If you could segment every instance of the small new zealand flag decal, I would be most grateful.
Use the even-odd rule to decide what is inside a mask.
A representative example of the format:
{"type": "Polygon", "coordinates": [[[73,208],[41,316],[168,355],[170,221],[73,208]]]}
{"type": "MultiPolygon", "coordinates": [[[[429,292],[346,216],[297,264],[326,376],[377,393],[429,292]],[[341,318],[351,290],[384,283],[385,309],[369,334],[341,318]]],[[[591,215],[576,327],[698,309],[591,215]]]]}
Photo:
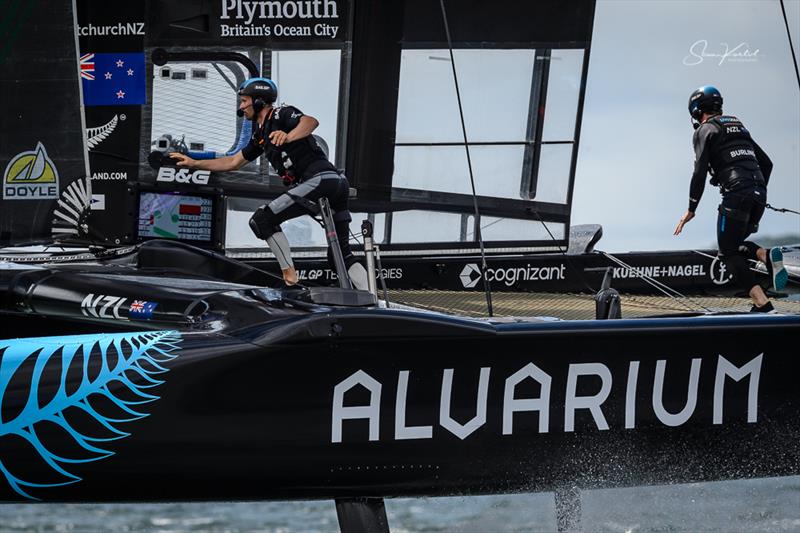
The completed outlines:
{"type": "Polygon", "coordinates": [[[146,320],[151,319],[155,308],[158,304],[154,302],[136,300],[130,305],[129,312],[129,318],[133,319],[146,320]]]}

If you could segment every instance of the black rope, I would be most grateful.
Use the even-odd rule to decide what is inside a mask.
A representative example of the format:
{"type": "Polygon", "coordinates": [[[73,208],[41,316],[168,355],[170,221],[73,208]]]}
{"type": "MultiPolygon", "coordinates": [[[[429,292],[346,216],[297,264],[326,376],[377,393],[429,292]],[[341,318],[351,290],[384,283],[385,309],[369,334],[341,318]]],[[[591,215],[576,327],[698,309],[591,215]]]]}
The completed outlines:
{"type": "Polygon", "coordinates": [[[798,70],[798,65],[793,45],[789,28],[788,21],[784,4],[784,0],[780,0],[780,3],[785,24],[791,52],[799,88],[800,88],[800,70],[798,70]]]}
{"type": "Polygon", "coordinates": [[[488,267],[487,266],[484,245],[480,225],[480,216],[478,206],[473,172],[472,167],[460,93],[450,32],[444,2],[444,0],[440,0],[440,4],[443,18],[448,45],[455,87],[466,154],[471,184],[476,230],[476,237],[479,244],[481,256],[481,271],[486,297],[488,315],[492,318],[493,312],[491,289],[487,274],[488,267]]]}
{"type": "Polygon", "coordinates": [[[785,208],[776,208],[770,205],[770,204],[766,204],[766,208],[777,212],[786,213],[791,213],[800,215],[800,212],[785,208]]]}
{"type": "Polygon", "coordinates": [[[585,287],[591,292],[598,292],[588,282],[582,270],[577,267],[572,261],[564,249],[559,245],[557,240],[549,229],[539,213],[538,210],[532,208],[533,213],[535,214],[550,237],[556,245],[556,247],[567,262],[572,270],[576,273],[585,287]]]}

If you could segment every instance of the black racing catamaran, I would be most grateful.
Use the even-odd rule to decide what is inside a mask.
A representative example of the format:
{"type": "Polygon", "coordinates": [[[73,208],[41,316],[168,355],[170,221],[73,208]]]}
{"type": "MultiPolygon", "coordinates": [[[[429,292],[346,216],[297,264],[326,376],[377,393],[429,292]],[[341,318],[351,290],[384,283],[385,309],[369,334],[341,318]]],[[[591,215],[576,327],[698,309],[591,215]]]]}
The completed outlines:
{"type": "MultiPolygon", "coordinates": [[[[113,6],[87,2],[49,2],[50,18],[34,20],[28,4],[17,0],[0,21],[11,37],[0,51],[0,83],[5,99],[0,157],[4,168],[0,231],[0,500],[78,502],[291,499],[335,499],[342,531],[387,531],[383,497],[555,491],[561,529],[575,528],[578,489],[800,474],[800,402],[795,381],[800,369],[794,350],[800,327],[797,302],[782,301],[779,314],[761,316],[724,309],[709,296],[730,293],[714,251],[624,254],[594,253],[600,228],[568,226],[594,11],[593,1],[460,3],[448,16],[443,3],[329,0],[266,2],[223,0],[216,4],[146,2],[113,6]],[[164,164],[163,152],[176,149],[203,158],[234,152],[251,127],[234,115],[236,86],[256,73],[274,78],[291,93],[309,90],[333,125],[325,137],[332,160],[345,169],[356,191],[353,210],[364,214],[364,258],[376,262],[371,292],[349,289],[324,262],[323,231],[307,220],[284,230],[299,243],[300,285],[277,289],[277,267],[263,249],[250,246],[246,218],[254,207],[285,190],[265,161],[225,174],[182,171],[164,164]],[[504,96],[516,129],[503,138],[467,138],[471,119],[453,102],[504,96]],[[560,319],[552,297],[537,314],[525,302],[542,292],[588,294],[589,314],[560,319]],[[475,66],[523,71],[524,85],[500,90],[457,77],[475,66]],[[455,81],[448,111],[423,92],[444,80],[455,81]],[[655,292],[676,304],[634,311],[642,299],[655,292]],[[481,180],[484,173],[514,177],[481,180]]],[[[785,247],[790,292],[798,292],[798,249],[785,247]]]]}

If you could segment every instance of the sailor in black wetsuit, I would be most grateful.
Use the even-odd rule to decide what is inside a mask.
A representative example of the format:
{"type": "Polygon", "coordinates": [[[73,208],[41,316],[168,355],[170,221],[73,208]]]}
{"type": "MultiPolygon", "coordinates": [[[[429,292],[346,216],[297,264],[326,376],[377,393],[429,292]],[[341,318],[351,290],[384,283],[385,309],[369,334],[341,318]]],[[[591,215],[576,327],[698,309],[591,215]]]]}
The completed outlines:
{"type": "MultiPolygon", "coordinates": [[[[353,256],[349,243],[349,225],[351,218],[348,206],[349,184],[345,176],[337,172],[311,134],[320,122],[292,106],[274,106],[277,96],[277,85],[267,78],[251,78],[242,83],[238,92],[240,100],[237,114],[254,121],[252,139],[242,150],[231,156],[208,160],[195,160],[183,154],[174,153],[170,156],[178,160],[178,166],[215,171],[228,171],[238,169],[250,161],[256,160],[262,153],[291,190],[258,209],[250,219],[250,227],[257,237],[266,241],[279,262],[285,282],[290,285],[298,282],[291,255],[290,246],[280,227],[281,222],[309,213],[302,203],[325,197],[329,199],[339,243],[345,263],[354,286],[361,289],[366,289],[366,270],[353,256]]],[[[327,258],[335,270],[329,249],[327,258]]]]}
{"type": "Polygon", "coordinates": [[[765,249],[745,239],[757,230],[767,202],[767,185],[772,169],[772,161],[751,137],[749,132],[737,117],[722,114],[722,96],[716,88],[707,85],[693,92],[689,100],[689,110],[695,129],[694,138],[695,164],[690,187],[689,207],[674,231],[674,235],[680,234],[684,225],[693,218],[703,192],[707,173],[711,172],[710,184],[721,187],[722,201],[718,209],[717,235],[719,255],[737,283],[749,294],[753,301],[752,312],[769,312],[775,310],[751,271],[747,259],[764,261],[773,279],[775,290],[783,290],[788,280],[788,275],[782,264],[783,256],[780,248],[765,249]]]}

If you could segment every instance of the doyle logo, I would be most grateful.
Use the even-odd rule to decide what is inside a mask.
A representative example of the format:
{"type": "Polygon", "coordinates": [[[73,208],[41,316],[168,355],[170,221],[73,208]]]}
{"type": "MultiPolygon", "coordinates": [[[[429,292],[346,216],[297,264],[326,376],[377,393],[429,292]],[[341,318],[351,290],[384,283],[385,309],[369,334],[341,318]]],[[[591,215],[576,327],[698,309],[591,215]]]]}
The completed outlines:
{"type": "Polygon", "coordinates": [[[81,311],[84,316],[95,318],[102,318],[122,320],[128,320],[128,318],[120,314],[123,305],[127,298],[121,297],[90,293],[84,299],[81,304],[81,311]]]}
{"type": "Polygon", "coordinates": [[[49,157],[45,148],[41,142],[37,142],[35,150],[18,153],[7,165],[3,177],[3,199],[14,200],[26,200],[57,199],[59,178],[56,166],[49,157]]]}
{"type": "Polygon", "coordinates": [[[115,130],[119,121],[126,121],[126,114],[119,114],[121,115],[116,115],[107,123],[101,126],[87,129],[87,144],[89,149],[92,150],[104,140],[110,136],[115,130]]]}
{"type": "Polygon", "coordinates": [[[471,288],[475,287],[481,278],[481,272],[477,264],[466,264],[462,270],[459,276],[463,286],[466,288],[471,288]]]}
{"type": "Polygon", "coordinates": [[[199,185],[207,185],[210,177],[210,171],[204,170],[197,170],[193,172],[188,169],[177,169],[170,167],[161,167],[158,172],[157,181],[162,182],[175,182],[184,184],[191,183],[199,185]]]}
{"type": "Polygon", "coordinates": [[[730,281],[732,277],[723,261],[722,262],[717,255],[712,262],[709,273],[713,283],[717,285],[725,285],[730,281]]]}

